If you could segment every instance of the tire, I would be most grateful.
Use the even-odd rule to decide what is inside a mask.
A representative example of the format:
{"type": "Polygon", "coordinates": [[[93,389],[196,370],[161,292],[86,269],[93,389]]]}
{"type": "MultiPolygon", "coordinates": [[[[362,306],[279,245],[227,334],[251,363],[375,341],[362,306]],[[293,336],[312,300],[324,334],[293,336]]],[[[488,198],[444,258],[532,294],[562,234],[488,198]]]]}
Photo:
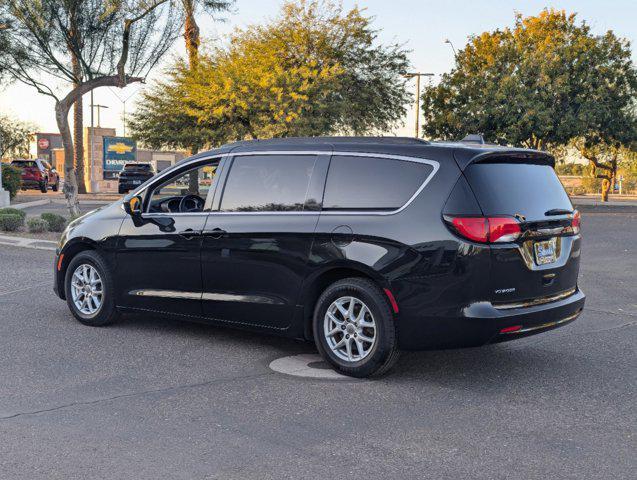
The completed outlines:
{"type": "Polygon", "coordinates": [[[360,278],[348,278],[333,283],[320,296],[315,307],[313,319],[313,331],[316,346],[321,356],[339,372],[349,376],[361,378],[381,375],[389,370],[395,363],[400,355],[397,346],[396,327],[390,304],[380,288],[371,280],[360,278]],[[353,319],[343,315],[337,304],[349,312],[351,299],[354,299],[353,319]],[[343,341],[350,344],[349,352],[345,346],[335,349],[343,341]],[[366,342],[361,338],[373,338],[373,342],[366,342]],[[368,312],[360,316],[364,306],[368,312]],[[358,346],[362,344],[362,356],[358,346]],[[365,325],[376,325],[373,329],[365,325]],[[336,334],[327,335],[328,330],[336,334]],[[333,317],[342,323],[336,323],[333,317]],[[331,316],[327,316],[329,309],[331,316]]]}
{"type": "Polygon", "coordinates": [[[52,189],[53,192],[58,192],[59,190],[59,183],[60,185],[59,178],[53,186],[52,189]]]}
{"type": "Polygon", "coordinates": [[[39,188],[41,193],[47,193],[48,189],[48,181],[46,180],[43,182],[41,182],[39,188]]]}
{"type": "MultiPolygon", "coordinates": [[[[86,325],[93,326],[105,326],[114,322],[118,318],[118,313],[115,306],[114,291],[114,285],[111,272],[107,264],[101,255],[94,251],[82,251],[72,259],[66,271],[65,280],[65,291],[67,303],[71,311],[77,320],[86,325]],[[94,312],[82,312],[75,303],[72,282],[74,280],[81,284],[82,280],[78,282],[77,277],[73,278],[76,271],[84,266],[88,266],[95,269],[101,281],[101,287],[102,293],[100,305],[94,312]]],[[[95,303],[91,302],[89,309],[95,308],[95,303]]],[[[98,283],[93,290],[96,291],[100,288],[98,283]]],[[[84,297],[76,297],[81,300],[84,297]]]]}

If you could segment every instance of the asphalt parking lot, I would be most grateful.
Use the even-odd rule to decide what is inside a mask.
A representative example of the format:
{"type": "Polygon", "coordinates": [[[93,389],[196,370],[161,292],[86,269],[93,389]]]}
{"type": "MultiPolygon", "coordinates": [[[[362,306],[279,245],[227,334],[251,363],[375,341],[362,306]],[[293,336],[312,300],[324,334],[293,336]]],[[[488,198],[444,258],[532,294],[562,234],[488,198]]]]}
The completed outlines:
{"type": "Polygon", "coordinates": [[[588,297],[585,312],[576,322],[560,329],[518,341],[475,349],[405,353],[391,374],[376,381],[306,378],[274,372],[268,364],[284,356],[315,353],[311,344],[220,328],[130,315],[108,329],[81,326],[51,290],[51,252],[0,245],[0,479],[64,478],[303,479],[318,478],[549,479],[635,479],[637,443],[637,207],[583,208],[584,245],[580,285],[588,297]]]}

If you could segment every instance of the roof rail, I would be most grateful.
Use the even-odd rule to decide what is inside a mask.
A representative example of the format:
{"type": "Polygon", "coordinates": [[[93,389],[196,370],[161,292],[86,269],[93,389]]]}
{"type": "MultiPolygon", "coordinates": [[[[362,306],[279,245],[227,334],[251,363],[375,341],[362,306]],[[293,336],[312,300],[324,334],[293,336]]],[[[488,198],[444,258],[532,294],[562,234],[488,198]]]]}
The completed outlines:
{"type": "Polygon", "coordinates": [[[379,144],[402,145],[416,144],[423,145],[431,143],[423,139],[413,137],[375,136],[321,136],[317,137],[289,137],[265,139],[246,140],[230,143],[225,146],[238,146],[256,144],[268,145],[269,144],[296,144],[329,143],[339,144],[346,143],[379,144]]]}

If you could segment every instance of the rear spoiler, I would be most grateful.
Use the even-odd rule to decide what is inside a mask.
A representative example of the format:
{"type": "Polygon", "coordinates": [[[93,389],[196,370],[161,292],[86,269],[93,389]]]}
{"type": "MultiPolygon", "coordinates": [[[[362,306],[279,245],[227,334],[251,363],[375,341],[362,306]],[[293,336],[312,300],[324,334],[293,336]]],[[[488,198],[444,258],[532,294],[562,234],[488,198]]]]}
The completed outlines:
{"type": "Polygon", "coordinates": [[[459,148],[454,150],[454,157],[460,169],[463,171],[470,165],[476,163],[518,163],[544,165],[555,167],[555,160],[553,156],[545,152],[527,149],[504,149],[500,148],[486,151],[480,151],[479,149],[459,148]]]}

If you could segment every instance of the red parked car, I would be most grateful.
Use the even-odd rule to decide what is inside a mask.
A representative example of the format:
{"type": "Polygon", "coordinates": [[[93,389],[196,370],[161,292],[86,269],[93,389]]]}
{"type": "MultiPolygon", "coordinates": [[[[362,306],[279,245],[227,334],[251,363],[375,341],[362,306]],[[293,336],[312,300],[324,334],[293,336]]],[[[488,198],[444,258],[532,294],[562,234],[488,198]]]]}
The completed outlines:
{"type": "Polygon", "coordinates": [[[15,159],[10,164],[17,167],[21,170],[21,189],[39,189],[42,193],[46,193],[50,187],[55,192],[59,191],[60,179],[58,172],[46,161],[41,159],[25,160],[27,159],[15,159]]]}

